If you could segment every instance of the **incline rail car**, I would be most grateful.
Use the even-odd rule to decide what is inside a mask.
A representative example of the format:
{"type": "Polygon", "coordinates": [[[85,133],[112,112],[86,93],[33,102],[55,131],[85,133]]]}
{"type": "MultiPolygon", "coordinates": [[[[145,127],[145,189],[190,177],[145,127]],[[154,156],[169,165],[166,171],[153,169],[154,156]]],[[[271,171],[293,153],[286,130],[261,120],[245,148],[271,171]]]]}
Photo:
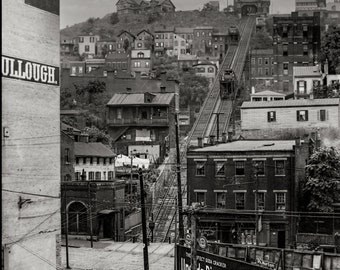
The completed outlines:
{"type": "Polygon", "coordinates": [[[221,76],[220,81],[220,95],[221,99],[227,99],[231,97],[235,92],[237,86],[236,85],[236,78],[235,74],[233,70],[228,68],[229,69],[225,69],[221,76]]]}

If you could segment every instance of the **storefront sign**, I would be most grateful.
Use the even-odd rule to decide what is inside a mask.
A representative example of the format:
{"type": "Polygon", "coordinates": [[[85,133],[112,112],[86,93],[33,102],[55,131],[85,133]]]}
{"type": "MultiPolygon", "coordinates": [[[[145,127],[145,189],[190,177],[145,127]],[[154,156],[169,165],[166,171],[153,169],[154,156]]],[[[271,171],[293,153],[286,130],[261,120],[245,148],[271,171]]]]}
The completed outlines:
{"type": "Polygon", "coordinates": [[[59,15],[60,11],[60,7],[59,9],[60,4],[60,0],[25,0],[26,5],[27,4],[43,10],[54,14],[59,15]]]}
{"type": "Polygon", "coordinates": [[[9,78],[22,80],[39,83],[52,85],[59,86],[59,68],[57,67],[47,65],[39,63],[7,56],[2,56],[2,76],[9,78]]]}

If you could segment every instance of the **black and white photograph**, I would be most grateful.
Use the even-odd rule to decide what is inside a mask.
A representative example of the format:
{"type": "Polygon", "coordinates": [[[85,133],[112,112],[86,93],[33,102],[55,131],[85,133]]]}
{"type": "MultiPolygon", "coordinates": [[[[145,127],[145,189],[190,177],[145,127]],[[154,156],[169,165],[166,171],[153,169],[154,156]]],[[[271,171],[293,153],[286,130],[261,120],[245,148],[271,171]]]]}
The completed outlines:
{"type": "Polygon", "coordinates": [[[2,147],[1,186],[2,270],[324,270],[340,270],[340,0],[1,0],[2,51],[1,62],[2,147]]]}

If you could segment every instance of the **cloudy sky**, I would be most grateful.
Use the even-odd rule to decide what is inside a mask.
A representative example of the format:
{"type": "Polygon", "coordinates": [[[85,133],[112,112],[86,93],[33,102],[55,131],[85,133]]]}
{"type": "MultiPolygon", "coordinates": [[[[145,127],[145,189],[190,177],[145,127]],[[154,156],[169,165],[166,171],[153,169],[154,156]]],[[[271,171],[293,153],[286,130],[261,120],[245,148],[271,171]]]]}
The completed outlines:
{"type": "MultiPolygon", "coordinates": [[[[60,27],[63,28],[67,25],[71,26],[76,23],[82,22],[86,20],[91,17],[102,17],[109,13],[116,11],[115,3],[119,0],[61,0],[61,8],[60,23],[60,27]]],[[[294,10],[295,0],[271,0],[271,13],[275,14],[278,13],[289,13],[294,10]]],[[[210,0],[172,0],[175,5],[177,10],[187,10],[198,9],[202,7],[204,3],[208,2],[210,0]]],[[[233,4],[233,0],[219,0],[221,8],[225,7],[229,4],[233,4]]]]}

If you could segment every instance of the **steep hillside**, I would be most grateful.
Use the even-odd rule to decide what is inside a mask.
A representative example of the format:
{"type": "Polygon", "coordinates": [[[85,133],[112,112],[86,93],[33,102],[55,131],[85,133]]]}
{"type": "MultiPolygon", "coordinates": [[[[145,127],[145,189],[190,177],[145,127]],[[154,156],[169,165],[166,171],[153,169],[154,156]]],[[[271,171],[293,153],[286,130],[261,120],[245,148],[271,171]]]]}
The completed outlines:
{"type": "Polygon", "coordinates": [[[173,13],[169,13],[162,15],[130,15],[120,18],[118,23],[113,25],[111,22],[112,13],[107,15],[100,19],[90,18],[85,22],[74,25],[61,30],[61,38],[63,39],[75,37],[79,35],[92,33],[94,34],[98,34],[103,38],[116,36],[123,30],[130,30],[133,34],[143,29],[148,29],[152,31],[154,28],[162,25],[180,27],[192,27],[209,25],[221,30],[225,30],[230,25],[238,25],[239,19],[238,17],[232,15],[228,15],[222,12],[201,12],[196,10],[194,11],[180,11],[173,13]]]}

